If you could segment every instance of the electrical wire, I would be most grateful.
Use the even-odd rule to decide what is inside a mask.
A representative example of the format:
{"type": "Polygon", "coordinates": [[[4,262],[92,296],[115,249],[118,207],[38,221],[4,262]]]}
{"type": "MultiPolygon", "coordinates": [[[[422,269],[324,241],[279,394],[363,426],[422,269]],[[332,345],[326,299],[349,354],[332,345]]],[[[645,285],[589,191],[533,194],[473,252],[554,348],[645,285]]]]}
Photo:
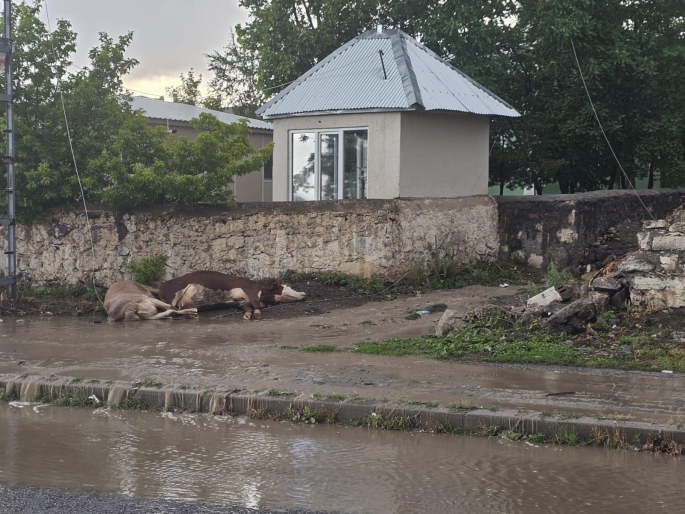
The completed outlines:
{"type": "Polygon", "coordinates": [[[655,221],[654,217],[645,204],[625,171],[614,150],[604,130],[594,105],[581,69],[573,39],[569,38],[570,39],[575,59],[582,82],[596,120],[610,150],[626,180],[638,198],[640,202],[651,218],[655,221]]]}
{"type": "MultiPolygon", "coordinates": [[[[79,172],[72,140],[64,99],[61,82],[61,77],[57,76],[57,86],[60,96],[63,113],[69,142],[69,145],[80,190],[86,217],[86,225],[90,238],[92,262],[92,270],[91,279],[94,291],[98,301],[102,304],[103,302],[99,295],[95,281],[95,253],[93,233],[86,202],[85,194],[79,172]]],[[[50,36],[50,42],[54,59],[57,61],[57,56],[54,44],[48,7],[48,0],[44,0],[45,6],[48,29],[50,36]]]]}

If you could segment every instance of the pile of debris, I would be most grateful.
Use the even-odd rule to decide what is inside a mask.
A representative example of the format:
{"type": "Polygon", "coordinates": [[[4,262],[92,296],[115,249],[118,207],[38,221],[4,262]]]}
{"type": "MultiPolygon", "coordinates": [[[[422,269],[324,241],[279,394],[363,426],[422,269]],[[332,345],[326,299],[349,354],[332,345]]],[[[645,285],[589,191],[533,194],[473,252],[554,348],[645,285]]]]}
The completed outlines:
{"type": "Polygon", "coordinates": [[[585,331],[588,324],[596,321],[599,315],[611,310],[618,311],[628,308],[633,312],[649,313],[670,308],[685,307],[685,211],[681,208],[673,213],[669,219],[643,222],[643,231],[638,234],[639,249],[618,259],[613,259],[590,280],[589,286],[562,285],[551,288],[529,299],[520,317],[520,322],[527,323],[537,317],[546,317],[545,323],[553,330],[577,333],[585,331]]]}
{"type": "MultiPolygon", "coordinates": [[[[643,232],[638,233],[639,250],[632,251],[617,259],[613,254],[604,256],[598,251],[593,258],[603,257],[605,266],[597,272],[588,274],[589,284],[585,285],[570,283],[552,287],[530,298],[525,306],[514,307],[506,310],[524,324],[529,324],[540,317],[551,330],[577,334],[585,332],[591,323],[616,325],[620,322],[618,312],[628,309],[631,313],[646,314],[667,309],[685,307],[685,210],[681,206],[668,219],[643,222],[643,232]],[[616,312],[616,317],[606,316],[606,312],[616,312]]],[[[447,310],[436,328],[436,335],[440,336],[463,325],[463,320],[453,311],[447,310]]],[[[607,234],[611,236],[616,232],[611,230],[607,234]]]]}

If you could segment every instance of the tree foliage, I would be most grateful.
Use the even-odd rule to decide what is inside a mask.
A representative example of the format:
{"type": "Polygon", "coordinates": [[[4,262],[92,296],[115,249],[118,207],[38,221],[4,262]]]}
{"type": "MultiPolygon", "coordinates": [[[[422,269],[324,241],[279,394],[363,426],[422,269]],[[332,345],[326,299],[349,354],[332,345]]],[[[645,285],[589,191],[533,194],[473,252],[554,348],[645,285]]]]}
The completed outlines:
{"type": "MultiPolygon", "coordinates": [[[[601,188],[628,187],[593,113],[576,63],[573,47],[607,137],[631,182],[637,178],[660,177],[662,186],[685,185],[685,55],[685,4],[680,0],[453,0],[386,0],[380,2],[385,25],[401,28],[521,111],[520,119],[497,119],[492,124],[491,183],[505,187],[532,186],[541,193],[547,183],[558,182],[563,192],[578,192],[601,188]]],[[[327,55],[363,31],[374,27],[379,1],[355,0],[240,0],[251,16],[250,22],[235,29],[243,46],[259,56],[258,85],[269,97],[327,55]]]]}
{"type": "Polygon", "coordinates": [[[123,86],[123,79],[139,62],[125,55],[133,37],[131,32],[115,39],[102,32],[98,45],[89,52],[90,65],[71,73],[71,57],[76,49],[76,35],[67,21],[59,20],[51,33],[40,17],[40,2],[15,4],[14,27],[15,48],[14,61],[17,209],[22,218],[33,218],[53,207],[76,206],[83,198],[77,178],[77,163],[86,199],[90,202],[110,201],[120,209],[159,202],[227,204],[233,199],[230,186],[235,176],[258,170],[267,159],[270,148],[256,152],[249,146],[249,130],[245,124],[226,125],[211,117],[203,117],[194,123],[202,135],[192,142],[149,128],[145,116],[131,109],[131,98],[123,86]],[[67,136],[71,135],[74,157],[67,136]],[[64,110],[70,127],[65,125],[64,110]]]}
{"type": "Polygon", "coordinates": [[[221,103],[232,108],[232,112],[237,115],[252,118],[256,118],[256,110],[267,100],[267,96],[259,89],[259,62],[257,53],[243,46],[237,38],[234,32],[230,30],[228,44],[220,51],[215,51],[207,55],[208,63],[208,69],[215,75],[208,85],[215,98],[219,98],[221,103]]]}

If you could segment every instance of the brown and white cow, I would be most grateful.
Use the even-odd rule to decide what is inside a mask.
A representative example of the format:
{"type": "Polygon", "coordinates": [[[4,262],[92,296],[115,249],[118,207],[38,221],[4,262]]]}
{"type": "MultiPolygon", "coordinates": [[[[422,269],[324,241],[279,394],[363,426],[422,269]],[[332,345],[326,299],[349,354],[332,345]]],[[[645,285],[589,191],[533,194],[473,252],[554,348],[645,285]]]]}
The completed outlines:
{"type": "Polygon", "coordinates": [[[158,290],[132,281],[123,281],[113,284],[108,290],[103,303],[110,322],[123,321],[154,320],[176,317],[188,318],[197,317],[197,309],[188,309],[180,310],[158,299],[158,290]]]}
{"type": "Polygon", "coordinates": [[[289,303],[303,300],[307,294],[301,292],[297,292],[288,286],[276,283],[272,288],[266,288],[257,282],[244,278],[211,271],[196,271],[161,284],[159,291],[161,298],[177,308],[181,309],[192,307],[203,309],[224,306],[236,306],[245,311],[244,319],[249,321],[253,316],[257,320],[261,319],[260,308],[279,303],[289,303]]]}

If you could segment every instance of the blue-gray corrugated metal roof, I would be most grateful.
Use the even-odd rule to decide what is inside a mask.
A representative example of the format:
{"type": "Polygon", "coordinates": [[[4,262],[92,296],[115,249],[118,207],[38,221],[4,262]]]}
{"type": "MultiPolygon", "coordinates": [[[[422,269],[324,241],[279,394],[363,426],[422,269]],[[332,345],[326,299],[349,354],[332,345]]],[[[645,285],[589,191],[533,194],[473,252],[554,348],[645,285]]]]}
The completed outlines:
{"type": "MultiPolygon", "coordinates": [[[[241,119],[241,117],[233,114],[213,110],[180,103],[166,102],[164,100],[148,98],[140,96],[135,96],[132,101],[132,108],[135,110],[142,110],[146,117],[159,119],[189,122],[193,119],[198,117],[202,113],[212,114],[224,123],[234,123],[241,119]]],[[[272,124],[261,120],[247,118],[249,127],[253,129],[269,130],[273,130],[272,124]]]]}
{"type": "Polygon", "coordinates": [[[454,111],[478,114],[516,117],[520,114],[511,106],[402,31],[393,29],[379,33],[368,31],[349,42],[324,59],[259,109],[257,113],[265,119],[308,114],[359,111],[386,111],[424,109],[428,111],[454,111]],[[386,80],[383,73],[382,61],[385,65],[386,80]]]}

